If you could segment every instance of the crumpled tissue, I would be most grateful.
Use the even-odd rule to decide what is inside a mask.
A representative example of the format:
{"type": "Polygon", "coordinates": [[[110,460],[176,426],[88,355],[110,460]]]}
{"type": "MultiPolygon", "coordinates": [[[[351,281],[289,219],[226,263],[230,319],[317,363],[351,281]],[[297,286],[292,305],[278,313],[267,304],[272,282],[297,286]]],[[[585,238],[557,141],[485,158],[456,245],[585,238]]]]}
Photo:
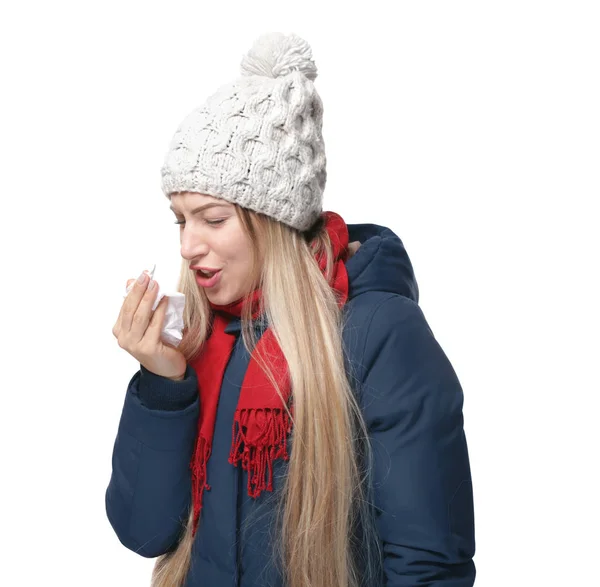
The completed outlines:
{"type": "MultiPolygon", "coordinates": [[[[162,341],[175,347],[179,346],[182,339],[182,334],[184,326],[183,318],[183,314],[185,303],[185,295],[179,292],[165,293],[159,289],[159,290],[152,308],[153,313],[163,297],[167,296],[168,302],[161,335],[162,341]]],[[[144,273],[148,274],[152,280],[157,265],[154,265],[151,270],[144,270],[144,273]]],[[[136,282],[134,281],[126,289],[125,295],[122,297],[126,298],[136,282]]]]}

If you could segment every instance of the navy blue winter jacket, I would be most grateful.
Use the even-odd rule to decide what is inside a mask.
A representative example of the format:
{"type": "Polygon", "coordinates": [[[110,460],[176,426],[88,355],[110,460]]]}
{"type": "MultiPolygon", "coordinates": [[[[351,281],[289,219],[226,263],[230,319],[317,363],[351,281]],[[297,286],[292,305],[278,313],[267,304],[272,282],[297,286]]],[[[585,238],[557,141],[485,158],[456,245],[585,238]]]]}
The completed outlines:
{"type": "MultiPolygon", "coordinates": [[[[368,587],[472,587],[475,581],[473,492],[467,445],[463,427],[463,392],[456,373],[435,338],[418,304],[419,292],[412,265],[400,238],[388,228],[371,224],[349,224],[350,241],[361,241],[361,247],[347,263],[350,289],[345,311],[344,345],[352,372],[352,381],[367,425],[374,455],[372,488],[376,526],[384,557],[381,578],[368,587]]],[[[175,548],[191,503],[191,473],[189,467],[196,436],[199,406],[196,372],[188,365],[184,381],[174,381],[152,374],[141,365],[128,385],[112,457],[112,474],[104,497],[108,519],[122,544],[144,557],[156,557],[175,548]]],[[[226,328],[238,336],[225,373],[217,412],[212,453],[206,472],[212,489],[204,493],[202,514],[192,551],[192,561],[185,587],[284,587],[280,572],[271,561],[273,512],[287,463],[275,461],[275,489],[254,500],[247,495],[247,472],[228,463],[235,409],[249,358],[240,335],[240,319],[233,319],[226,328]]]]}

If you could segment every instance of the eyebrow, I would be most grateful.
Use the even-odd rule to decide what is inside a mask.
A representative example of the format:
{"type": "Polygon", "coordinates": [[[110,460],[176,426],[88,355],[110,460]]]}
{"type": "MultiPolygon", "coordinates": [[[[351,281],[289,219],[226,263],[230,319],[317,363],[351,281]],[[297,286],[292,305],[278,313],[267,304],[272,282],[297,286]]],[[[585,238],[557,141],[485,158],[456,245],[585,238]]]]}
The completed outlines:
{"type": "MultiPolygon", "coordinates": [[[[190,215],[193,215],[198,212],[208,208],[215,207],[227,207],[227,205],[222,203],[209,203],[198,207],[194,209],[190,212],[190,215]]],[[[177,214],[182,214],[172,206],[170,206],[170,210],[177,214]]]]}

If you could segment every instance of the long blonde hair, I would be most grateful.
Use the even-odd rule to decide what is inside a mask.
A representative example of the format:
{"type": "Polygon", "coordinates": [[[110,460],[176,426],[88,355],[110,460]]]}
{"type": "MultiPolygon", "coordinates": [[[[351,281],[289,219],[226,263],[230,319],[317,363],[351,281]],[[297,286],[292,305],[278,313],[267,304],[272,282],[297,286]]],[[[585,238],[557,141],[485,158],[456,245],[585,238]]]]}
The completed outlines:
{"type": "MultiPolygon", "coordinates": [[[[291,455],[277,518],[280,535],[273,556],[283,575],[286,587],[358,587],[372,572],[372,561],[379,561],[381,555],[375,533],[369,498],[370,451],[365,424],[346,372],[342,335],[344,315],[328,282],[333,262],[331,244],[321,218],[310,231],[302,233],[267,216],[235,205],[236,212],[253,245],[254,264],[251,273],[251,291],[258,287],[262,290],[263,311],[287,361],[291,384],[294,412],[291,455]],[[322,252],[326,255],[327,267],[325,277],[314,258],[322,252]]],[[[179,289],[186,297],[183,338],[179,348],[189,361],[199,354],[209,333],[211,310],[204,291],[195,284],[193,273],[184,261],[180,274],[179,289]]],[[[159,556],[153,570],[151,587],[178,587],[183,585],[191,562],[193,506],[190,507],[189,517],[175,550],[159,556]]],[[[256,345],[256,335],[251,323],[251,304],[245,304],[241,319],[243,341],[250,353],[256,345]]],[[[277,384],[269,370],[268,360],[254,355],[277,390],[277,384]]]]}

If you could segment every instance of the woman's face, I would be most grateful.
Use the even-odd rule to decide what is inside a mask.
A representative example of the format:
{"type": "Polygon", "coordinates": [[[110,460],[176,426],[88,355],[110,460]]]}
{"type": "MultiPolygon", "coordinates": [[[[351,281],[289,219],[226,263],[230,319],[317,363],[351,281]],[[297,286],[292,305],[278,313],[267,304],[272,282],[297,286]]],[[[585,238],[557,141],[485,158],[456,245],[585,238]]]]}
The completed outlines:
{"type": "MultiPolygon", "coordinates": [[[[171,194],[171,207],[180,225],[181,256],[188,261],[190,267],[204,267],[219,271],[214,286],[204,278],[205,283],[199,283],[197,287],[203,287],[210,302],[220,305],[225,305],[240,299],[249,291],[252,256],[252,243],[244,231],[235,210],[234,205],[224,200],[191,191],[171,194]]],[[[198,272],[192,269],[195,281],[198,272]]]]}

